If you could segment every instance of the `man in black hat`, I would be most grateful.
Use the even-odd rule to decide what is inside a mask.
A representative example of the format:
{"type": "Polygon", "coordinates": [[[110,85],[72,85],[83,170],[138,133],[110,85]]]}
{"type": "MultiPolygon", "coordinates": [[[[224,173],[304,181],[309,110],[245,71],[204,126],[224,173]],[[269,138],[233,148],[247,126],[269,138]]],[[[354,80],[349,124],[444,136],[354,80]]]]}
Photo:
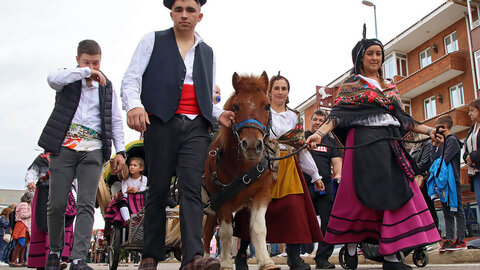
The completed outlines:
{"type": "Polygon", "coordinates": [[[212,99],[215,85],[215,58],[212,50],[195,31],[195,27],[202,18],[201,7],[207,0],[164,0],[164,5],[171,10],[170,15],[173,22],[173,28],[146,34],[140,42],[122,81],[122,94],[123,106],[127,113],[127,124],[131,128],[144,133],[145,153],[149,182],[149,189],[146,201],[143,253],[143,258],[138,270],[155,270],[157,263],[165,259],[165,227],[166,223],[165,206],[172,176],[177,174],[178,178],[182,248],[182,258],[181,269],[217,270],[220,266],[218,259],[203,259],[202,228],[203,209],[201,199],[201,179],[210,140],[208,129],[217,119],[223,125],[228,126],[234,116],[233,112],[222,110],[213,105],[212,99]]]}

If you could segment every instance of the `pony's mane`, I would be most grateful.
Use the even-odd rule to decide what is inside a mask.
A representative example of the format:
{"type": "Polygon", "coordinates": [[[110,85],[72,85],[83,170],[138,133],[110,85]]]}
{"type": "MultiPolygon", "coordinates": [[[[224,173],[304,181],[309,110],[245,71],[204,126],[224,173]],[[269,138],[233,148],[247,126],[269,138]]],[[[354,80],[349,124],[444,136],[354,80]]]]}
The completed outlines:
{"type": "Polygon", "coordinates": [[[259,76],[258,76],[251,74],[242,74],[238,79],[237,83],[235,84],[237,85],[235,90],[236,90],[229,98],[225,104],[224,107],[225,110],[232,110],[233,106],[232,102],[233,98],[236,94],[237,90],[238,92],[251,91],[259,91],[259,89],[263,89],[265,87],[265,83],[263,79],[259,76]]]}

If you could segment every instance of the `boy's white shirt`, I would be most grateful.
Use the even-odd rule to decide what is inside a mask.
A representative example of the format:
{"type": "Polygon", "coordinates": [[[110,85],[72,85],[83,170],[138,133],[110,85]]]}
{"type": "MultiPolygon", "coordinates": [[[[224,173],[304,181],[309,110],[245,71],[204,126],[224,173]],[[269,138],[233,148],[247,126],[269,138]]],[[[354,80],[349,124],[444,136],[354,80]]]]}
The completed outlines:
{"type": "MultiPolygon", "coordinates": [[[[98,91],[99,83],[92,80],[92,86],[88,87],[85,79],[91,77],[91,71],[89,67],[78,68],[61,69],[51,72],[48,76],[47,80],[50,87],[58,92],[61,92],[65,86],[76,81],[82,80],[82,92],[78,106],[71,123],[79,124],[95,130],[96,131],[101,132],[101,124],[99,100],[99,95],[98,91]]],[[[123,151],[125,150],[123,126],[123,120],[121,115],[121,111],[119,107],[116,91],[112,88],[112,137],[116,152],[123,151]]]]}

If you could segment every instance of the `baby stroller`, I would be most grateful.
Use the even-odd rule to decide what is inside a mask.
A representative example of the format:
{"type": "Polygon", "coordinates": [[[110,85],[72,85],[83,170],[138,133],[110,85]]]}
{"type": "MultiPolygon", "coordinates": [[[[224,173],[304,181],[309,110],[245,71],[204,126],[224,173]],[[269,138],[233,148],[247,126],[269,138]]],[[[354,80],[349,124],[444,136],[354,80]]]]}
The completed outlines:
{"type": "MultiPolygon", "coordinates": [[[[129,229],[121,224],[114,222],[112,226],[108,221],[105,225],[105,234],[107,241],[107,247],[109,270],[116,270],[120,259],[120,254],[122,249],[134,252],[138,255],[138,253],[142,252],[144,231],[143,232],[144,216],[145,211],[143,206],[135,215],[131,216],[129,229]]],[[[104,217],[107,208],[111,200],[112,194],[118,192],[120,180],[118,179],[117,175],[111,174],[110,163],[107,163],[106,167],[99,185],[99,189],[97,193],[97,202],[100,207],[104,217]]],[[[137,140],[130,143],[125,146],[127,157],[127,163],[131,157],[140,157],[145,159],[144,145],[142,140],[137,140]]],[[[171,220],[178,220],[178,209],[171,209],[167,215],[167,222],[176,223],[171,220]]],[[[180,251],[179,247],[173,246],[166,246],[167,251],[173,251],[176,258],[180,260],[180,251]]],[[[146,191],[137,194],[146,198],[148,192],[146,191]]],[[[142,174],[148,177],[148,173],[146,167],[142,174]]]]}
{"type": "MultiPolygon", "coordinates": [[[[414,263],[417,267],[425,267],[428,263],[429,259],[428,254],[425,247],[420,247],[413,249],[407,249],[399,251],[396,255],[398,260],[405,264],[405,257],[413,251],[412,259],[414,263]]],[[[378,262],[384,262],[384,256],[378,253],[379,247],[378,243],[370,242],[360,242],[359,247],[365,257],[366,258],[378,262]]],[[[339,262],[343,269],[349,269],[345,262],[345,258],[347,250],[346,244],[339,250],[339,262]]]]}

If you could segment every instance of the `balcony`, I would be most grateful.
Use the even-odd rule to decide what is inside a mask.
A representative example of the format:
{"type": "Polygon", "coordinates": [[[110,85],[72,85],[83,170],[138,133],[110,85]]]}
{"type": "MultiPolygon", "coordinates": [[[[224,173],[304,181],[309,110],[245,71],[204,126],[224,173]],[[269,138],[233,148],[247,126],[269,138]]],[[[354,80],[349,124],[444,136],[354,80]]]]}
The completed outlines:
{"type": "Polygon", "coordinates": [[[464,106],[453,109],[450,110],[439,114],[432,118],[426,120],[421,123],[430,126],[434,126],[434,121],[441,116],[445,115],[449,115],[451,116],[453,121],[453,125],[451,131],[451,133],[457,133],[466,129],[470,128],[473,124],[469,116],[468,115],[468,107],[469,106],[465,105],[464,106]]]}
{"type": "Polygon", "coordinates": [[[419,70],[407,77],[397,82],[397,87],[401,96],[404,98],[412,98],[417,96],[458,76],[466,71],[466,65],[465,52],[461,51],[457,51],[446,55],[438,59],[422,69],[419,70]]]}

